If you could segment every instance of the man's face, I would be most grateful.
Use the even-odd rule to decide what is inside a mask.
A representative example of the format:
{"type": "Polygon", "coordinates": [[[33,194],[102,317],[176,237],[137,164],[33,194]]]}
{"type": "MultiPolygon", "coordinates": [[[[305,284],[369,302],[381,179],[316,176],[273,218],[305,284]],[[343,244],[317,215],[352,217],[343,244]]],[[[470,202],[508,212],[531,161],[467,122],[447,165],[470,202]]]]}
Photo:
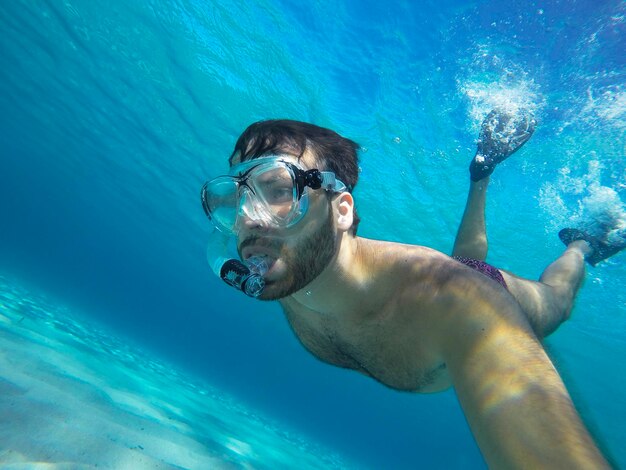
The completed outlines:
{"type": "MultiPolygon", "coordinates": [[[[244,260],[252,256],[266,256],[269,268],[264,277],[266,283],[264,291],[259,298],[263,300],[276,300],[290,295],[305,287],[323,271],[335,255],[337,242],[333,211],[326,192],[322,190],[312,190],[309,194],[309,207],[304,217],[292,227],[282,228],[263,226],[242,216],[239,221],[238,249],[244,260]]],[[[295,156],[286,158],[306,169],[317,168],[314,156],[307,150],[299,162],[295,156]]],[[[232,164],[238,164],[238,159],[232,164]]]]}

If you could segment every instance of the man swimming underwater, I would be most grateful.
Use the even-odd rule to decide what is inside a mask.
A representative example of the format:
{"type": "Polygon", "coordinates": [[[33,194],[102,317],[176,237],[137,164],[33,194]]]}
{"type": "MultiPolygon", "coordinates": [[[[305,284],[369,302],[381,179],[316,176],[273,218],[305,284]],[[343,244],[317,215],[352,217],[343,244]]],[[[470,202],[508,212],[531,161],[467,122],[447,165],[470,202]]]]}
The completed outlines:
{"type": "Polygon", "coordinates": [[[492,170],[530,139],[535,123],[529,115],[493,111],[484,121],[476,154],[470,166],[471,181],[467,204],[451,257],[429,248],[356,237],[358,222],[352,191],[358,180],[357,144],[329,130],[298,121],[280,120],[257,122],[244,130],[230,158],[231,172],[204,184],[201,201],[208,216],[221,231],[235,237],[242,260],[261,259],[268,265],[259,299],[278,300],[302,345],[323,362],[358,371],[394,389],[426,393],[454,387],[473,433],[490,468],[602,468],[608,466],[574,408],[564,385],[539,340],[557,328],[569,315],[585,272],[585,259],[594,264],[624,248],[570,228],[561,234],[567,246],[563,254],[545,269],[538,283],[484,264],[487,248],[484,213],[486,190],[492,170]]]}

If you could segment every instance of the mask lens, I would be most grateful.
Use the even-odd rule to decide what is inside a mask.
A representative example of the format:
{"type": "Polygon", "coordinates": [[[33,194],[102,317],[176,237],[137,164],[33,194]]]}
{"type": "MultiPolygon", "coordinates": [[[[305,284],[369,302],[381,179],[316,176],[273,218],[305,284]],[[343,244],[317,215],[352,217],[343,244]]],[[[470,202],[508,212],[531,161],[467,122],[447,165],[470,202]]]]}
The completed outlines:
{"type": "Polygon", "coordinates": [[[207,208],[211,218],[218,227],[231,231],[234,226],[238,210],[238,185],[231,177],[219,177],[207,183],[205,187],[205,207],[207,208]]]}
{"type": "Polygon", "coordinates": [[[267,212],[274,221],[280,224],[287,223],[297,207],[297,196],[295,187],[294,176],[290,169],[283,165],[274,165],[270,167],[259,168],[259,171],[250,175],[250,184],[255,196],[264,205],[267,212]]]}

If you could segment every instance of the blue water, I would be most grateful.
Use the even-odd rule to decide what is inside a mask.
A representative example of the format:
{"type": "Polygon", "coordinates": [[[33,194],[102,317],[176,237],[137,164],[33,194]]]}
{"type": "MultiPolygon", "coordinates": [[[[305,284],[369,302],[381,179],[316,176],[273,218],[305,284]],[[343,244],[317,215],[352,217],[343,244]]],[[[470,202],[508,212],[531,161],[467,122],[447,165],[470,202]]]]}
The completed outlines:
{"type": "MultiPolygon", "coordinates": [[[[353,373],[323,365],[308,355],[293,337],[277,305],[248,300],[212,278],[204,259],[204,245],[210,230],[199,203],[199,188],[206,178],[226,169],[226,158],[240,132],[254,120],[281,117],[304,120],[334,129],[363,145],[361,181],[355,195],[362,220],[359,235],[420,244],[449,252],[465,202],[468,168],[481,118],[495,105],[512,103],[533,109],[540,123],[527,146],[498,169],[492,178],[487,211],[491,263],[535,279],[562,248],[556,233],[562,226],[584,224],[601,214],[619,227],[626,225],[626,59],[626,3],[617,0],[485,1],[272,1],[240,2],[196,1],[94,2],[86,0],[0,1],[0,273],[12,282],[38,292],[136,342],[152,354],[341,455],[364,468],[481,468],[485,466],[452,392],[432,396],[396,393],[353,373]]],[[[587,423],[617,466],[626,467],[626,407],[622,391],[626,383],[626,254],[590,270],[571,319],[546,344],[587,423]]]]}

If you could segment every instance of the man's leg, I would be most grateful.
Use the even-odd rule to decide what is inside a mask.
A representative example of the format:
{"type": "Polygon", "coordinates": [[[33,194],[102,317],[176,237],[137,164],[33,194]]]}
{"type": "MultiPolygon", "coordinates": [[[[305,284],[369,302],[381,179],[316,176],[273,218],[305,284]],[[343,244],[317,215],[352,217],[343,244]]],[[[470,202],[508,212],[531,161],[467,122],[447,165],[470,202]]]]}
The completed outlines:
{"type": "Polygon", "coordinates": [[[471,258],[482,261],[486,259],[488,248],[485,217],[486,194],[489,178],[488,176],[476,182],[471,181],[465,209],[455,240],[453,249],[452,256],[471,258]]]}
{"type": "MultiPolygon", "coordinates": [[[[501,270],[509,291],[516,299],[526,314],[537,336],[544,337],[554,331],[564,321],[569,318],[576,295],[582,284],[585,272],[585,261],[593,266],[626,248],[626,232],[610,230],[602,237],[593,236],[581,230],[569,228],[561,231],[558,235],[567,247],[563,254],[546,268],[538,281],[531,281],[501,270]]],[[[486,193],[490,175],[497,165],[521,147],[532,135],[536,123],[529,112],[522,110],[512,113],[501,110],[493,110],[482,123],[477,152],[470,166],[471,182],[464,214],[454,244],[453,255],[484,261],[488,252],[485,218],[486,193]]]]}
{"type": "MultiPolygon", "coordinates": [[[[493,110],[483,121],[479,138],[477,152],[470,165],[470,186],[465,209],[455,241],[452,255],[484,261],[488,251],[485,216],[486,194],[490,175],[497,165],[521,147],[531,136],[534,131],[535,122],[530,113],[521,109],[512,114],[501,110],[493,110]]],[[[502,271],[508,290],[516,299],[526,314],[535,332],[539,337],[543,337],[554,331],[570,314],[576,294],[581,286],[585,271],[584,260],[590,249],[588,242],[578,240],[569,244],[564,253],[546,268],[538,282],[532,281],[518,277],[511,273],[502,271]]]]}
{"type": "Polygon", "coordinates": [[[486,193],[489,177],[497,165],[514,153],[529,139],[534,131],[536,123],[529,111],[521,109],[510,111],[499,109],[494,109],[488,115],[482,124],[477,147],[477,151],[470,165],[470,188],[464,214],[454,244],[452,256],[464,257],[484,261],[487,255],[488,247],[486,232],[485,215],[486,193]]]}
{"type": "Polygon", "coordinates": [[[518,277],[508,272],[502,272],[509,291],[516,299],[527,316],[537,336],[541,338],[546,336],[555,331],[560,324],[569,318],[576,295],[582,284],[585,272],[585,256],[590,255],[591,249],[587,242],[578,240],[570,244],[559,258],[558,258],[545,269],[538,282],[532,281],[518,277]]]}
{"type": "Polygon", "coordinates": [[[574,302],[575,297],[582,284],[585,272],[585,261],[593,266],[626,249],[626,232],[612,230],[607,226],[607,232],[604,236],[598,237],[590,235],[583,231],[576,229],[564,229],[558,234],[567,247],[564,253],[544,270],[538,282],[526,280],[503,271],[503,275],[509,290],[516,299],[526,314],[536,334],[540,337],[544,337],[551,333],[564,321],[569,318],[574,302]]]}

